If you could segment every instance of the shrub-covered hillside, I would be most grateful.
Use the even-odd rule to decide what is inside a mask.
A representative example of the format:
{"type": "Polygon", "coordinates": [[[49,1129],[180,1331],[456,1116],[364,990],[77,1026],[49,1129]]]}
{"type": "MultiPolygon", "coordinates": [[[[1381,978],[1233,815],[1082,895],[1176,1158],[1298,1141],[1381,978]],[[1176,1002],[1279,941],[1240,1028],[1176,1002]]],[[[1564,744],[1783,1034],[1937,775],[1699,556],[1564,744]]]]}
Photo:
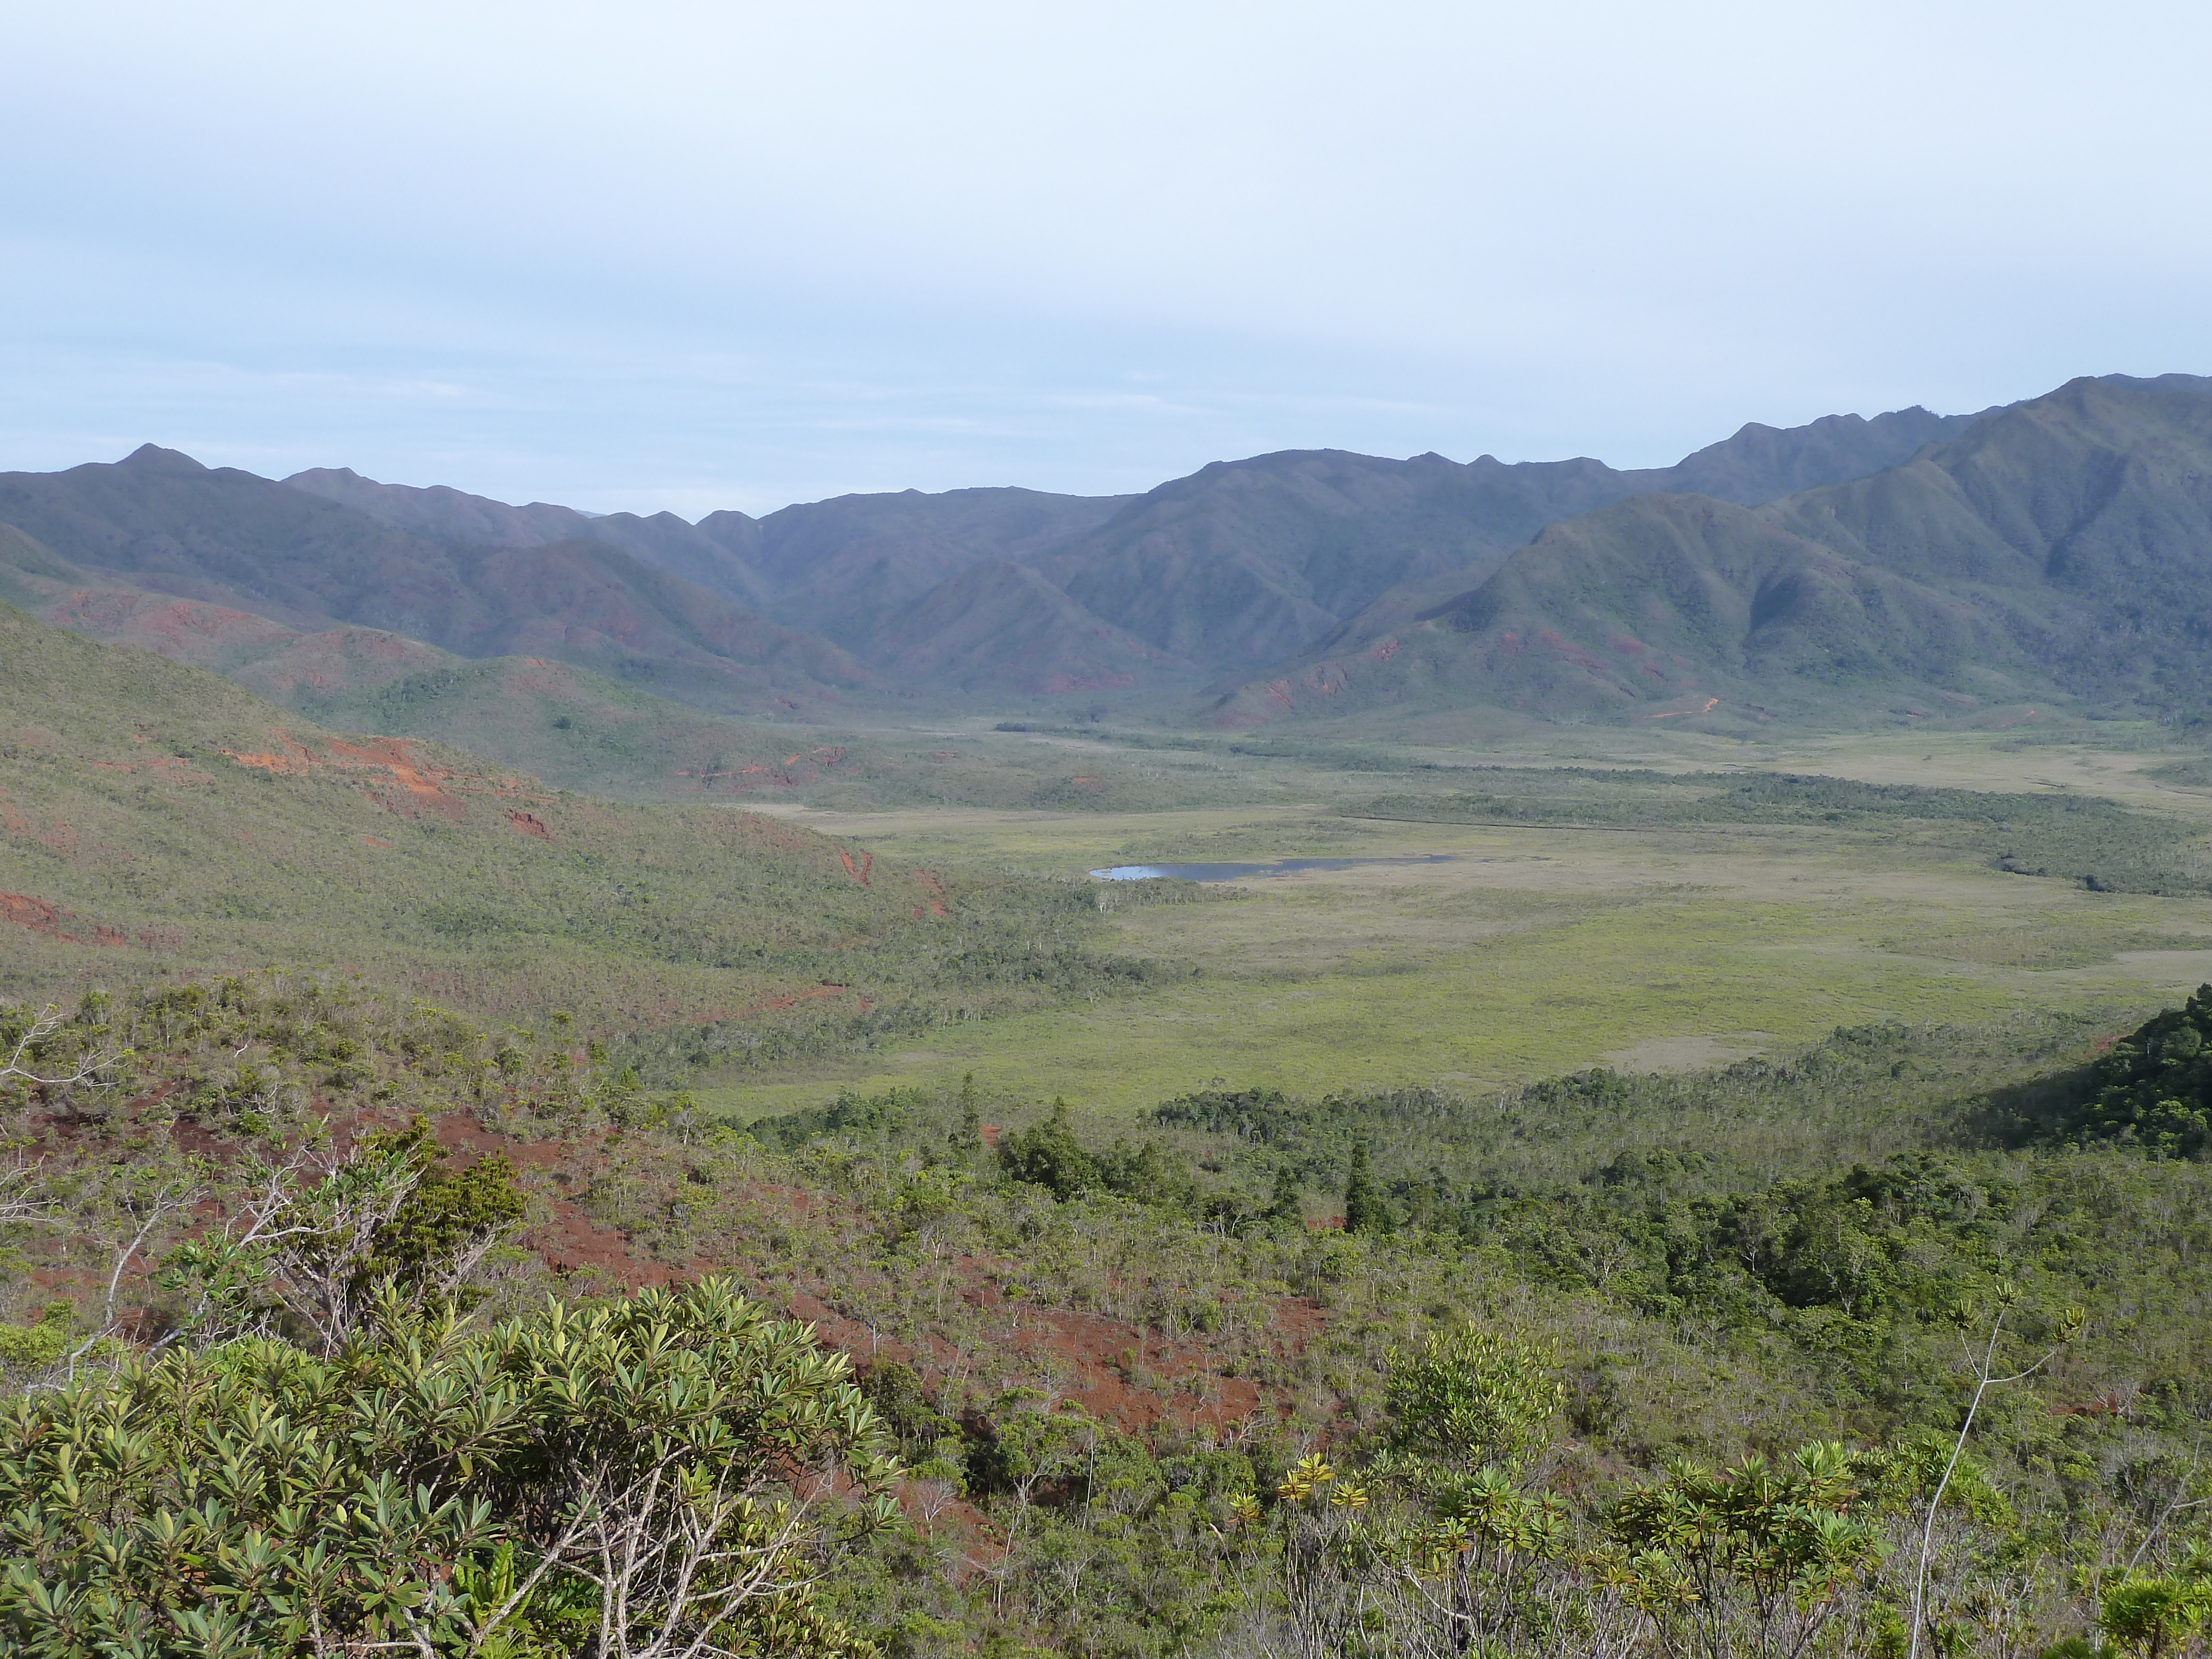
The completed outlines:
{"type": "MultiPolygon", "coordinates": [[[[1669,1079],[1584,1074],[1498,1097],[1295,1097],[1224,1091],[1164,1103],[1142,1133],[1102,1145],[1049,1104],[963,1093],[854,1097],[750,1127],[708,1121],[682,1091],[652,1088],[559,1023],[501,1031],[307,974],[207,981],[7,1018],[5,1105],[16,1151],[3,1351],[25,1401],[4,1424],[18,1566],[0,1598],[22,1651],[319,1652],[309,1611],[357,1640],[426,1640],[431,1652],[647,1653],[667,1577],[620,1602],[575,1542],[613,1515],[543,1475],[546,1448],[585,1446],[608,1481],[634,1476],[650,1440],[698,1477],[707,1444],[751,1501],[812,1499],[756,1596],[679,1612],[736,1652],[1220,1654],[2180,1654],[2211,1601],[2202,1438],[2212,1319],[2204,1164],[2087,1115],[2142,1055],[2179,1054],[2192,1009],[2158,1018],[2099,1060],[2088,1023],[1842,1032],[1797,1057],[1669,1079]],[[710,1389],[673,1440],[653,1426],[688,1367],[710,1354],[793,1401],[787,1453],[757,1457],[754,1407],[710,1389]],[[252,1401],[353,1435],[371,1397],[453,1402],[377,1414],[368,1464],[303,1466],[254,1425],[252,1401]],[[258,1432],[258,1475],[322,1495],[313,1516],[236,1489],[222,1450],[258,1432]],[[97,1441],[113,1423],[149,1449],[87,1481],[35,1448],[97,1441]],[[387,1466],[425,1494],[377,1510],[370,1483],[387,1466]],[[544,1365],[574,1343],[574,1390],[544,1392],[544,1365]],[[171,1449],[188,1443],[211,1473],[186,1491],[171,1449]],[[635,1288],[693,1282],[688,1300],[635,1300],[635,1288]]],[[[710,1507],[624,1510],[661,1562],[683,1536],[743,1541],[752,1514],[710,1507]]]]}
{"type": "Polygon", "coordinates": [[[565,1009],[597,1033],[720,1021],[770,1033],[797,1018],[817,1029],[830,1010],[857,1031],[1036,1005],[1070,988],[1111,989],[1145,970],[1094,955],[1095,913],[1079,890],[900,867],[785,822],[722,808],[623,806],[570,795],[434,744],[324,732],[209,673],[136,651],[92,645],[0,606],[0,989],[125,983],[171,970],[315,962],[493,1018],[535,1018],[565,1009]]]}

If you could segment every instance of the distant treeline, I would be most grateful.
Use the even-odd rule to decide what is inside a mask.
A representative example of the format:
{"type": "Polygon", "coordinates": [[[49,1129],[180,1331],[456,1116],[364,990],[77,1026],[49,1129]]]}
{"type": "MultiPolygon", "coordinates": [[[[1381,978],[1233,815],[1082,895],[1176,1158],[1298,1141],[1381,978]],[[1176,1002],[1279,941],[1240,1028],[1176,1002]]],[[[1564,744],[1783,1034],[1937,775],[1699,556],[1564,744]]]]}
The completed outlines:
{"type": "Polygon", "coordinates": [[[2094,890],[2177,895],[2212,892],[2212,860],[2197,826],[2132,810],[2102,798],[2057,793],[2007,793],[1781,774],[1668,773],[1571,768],[1553,769],[1498,769],[1484,774],[1481,788],[1437,795],[1393,795],[1341,809],[1350,816],[1414,821],[1659,830],[1744,825],[1807,826],[1906,836],[1973,854],[2010,873],[2074,880],[2094,890]]]}

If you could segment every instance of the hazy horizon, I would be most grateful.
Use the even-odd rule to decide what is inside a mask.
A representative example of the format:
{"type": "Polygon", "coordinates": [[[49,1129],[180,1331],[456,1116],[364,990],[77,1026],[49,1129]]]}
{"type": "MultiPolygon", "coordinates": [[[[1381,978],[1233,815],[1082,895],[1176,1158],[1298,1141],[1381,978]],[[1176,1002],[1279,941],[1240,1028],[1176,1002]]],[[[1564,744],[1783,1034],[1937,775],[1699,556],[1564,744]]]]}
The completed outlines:
{"type": "Polygon", "coordinates": [[[367,14],[306,13],[256,0],[195,15],[137,3],[15,10],[0,127],[21,163],[0,234],[0,468],[51,470],[155,443],[275,477],[312,466],[599,510],[753,511],[854,491],[1010,484],[1087,495],[1142,489],[1214,460],[1301,447],[1661,466],[1741,427],[1921,405],[1951,414],[2036,394],[2078,374],[2212,367],[2212,226],[2187,115],[2212,18],[2177,6],[1765,9],[1713,3],[1660,15],[1617,3],[1495,12],[1436,5],[1135,7],[1091,16],[983,3],[926,15],[891,7],[396,5],[367,14]]]}
{"type": "MultiPolygon", "coordinates": [[[[579,507],[576,501],[548,498],[507,498],[495,496],[485,490],[471,489],[446,478],[417,479],[380,477],[343,461],[316,462],[313,466],[291,469],[294,473],[308,471],[317,467],[352,471],[372,483],[422,488],[451,487],[471,495],[507,502],[511,506],[546,505],[579,507]]],[[[254,470],[239,462],[213,459],[175,445],[149,439],[117,454],[86,457],[81,461],[67,463],[61,468],[43,470],[62,470],[88,462],[110,465],[123,460],[147,443],[187,455],[189,459],[210,467],[238,467],[250,471],[254,470]]],[[[647,515],[663,511],[673,511],[692,521],[728,507],[731,503],[717,502],[691,512],[666,503],[611,508],[582,507],[579,509],[602,516],[611,512],[631,512],[647,515]]],[[[1589,455],[1587,452],[1545,456],[1495,457],[1510,464],[1518,461],[1552,461],[1578,459],[1593,459],[1613,465],[1608,457],[1589,455]]],[[[950,484],[920,493],[936,494],[974,488],[1000,488],[1006,487],[1037,489],[1041,486],[1021,484],[1008,485],[1000,481],[986,480],[967,484],[950,484]]],[[[781,502],[773,507],[741,509],[757,517],[766,516],[785,507],[807,506],[833,498],[829,496],[815,496],[781,502]]],[[[1169,478],[1158,478],[1128,490],[1073,491],[1054,493],[1102,495],[1141,493],[1160,483],[1172,481],[1169,478]]],[[[911,485],[890,485],[880,489],[836,492],[840,495],[896,494],[920,489],[911,485]]],[[[1866,419],[1898,410],[1834,410],[1828,414],[1847,416],[1856,414],[1866,419]]],[[[1707,445],[1699,444],[1679,455],[1671,456],[1656,465],[1664,465],[1682,460],[1707,445]]],[[[1717,434],[1712,443],[1727,439],[1745,424],[1758,423],[1772,426],[1775,422],[1741,422],[1729,432],[1717,434]]],[[[1224,455],[1211,458],[1214,460],[1240,460],[1252,458],[1245,455],[1224,455]]],[[[1446,457],[1463,464],[1470,463],[1480,457],[1471,455],[1446,457]]],[[[1972,410],[1934,410],[1933,414],[1946,415],[1978,412],[1972,410]]],[[[1315,449],[1345,449],[1343,445],[1319,445],[1302,447],[1315,449]]],[[[264,473],[260,475],[281,481],[288,473],[264,473]]],[[[1431,451],[1415,451],[1392,459],[1407,459],[1431,451]]],[[[2008,398],[2001,401],[2008,403],[2021,400],[2008,398]]],[[[0,469],[26,471],[30,469],[0,469]]],[[[1632,465],[1639,466],[1649,464],[1638,462],[1632,465]]],[[[1270,452],[1253,452],[1257,455],[1270,452]]]]}

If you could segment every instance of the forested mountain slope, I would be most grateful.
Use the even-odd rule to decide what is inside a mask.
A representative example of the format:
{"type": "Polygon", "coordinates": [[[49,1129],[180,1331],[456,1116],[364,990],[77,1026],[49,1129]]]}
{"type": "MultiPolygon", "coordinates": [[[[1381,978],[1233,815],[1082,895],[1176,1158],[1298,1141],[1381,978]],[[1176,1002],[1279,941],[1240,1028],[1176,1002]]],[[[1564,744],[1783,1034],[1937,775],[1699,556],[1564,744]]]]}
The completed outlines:
{"type": "Polygon", "coordinates": [[[1006,488],[855,495],[788,507],[760,519],[722,511],[690,526],[671,514],[594,515],[541,502],[518,507],[458,490],[381,484],[344,469],[313,469],[279,483],[148,446],[119,464],[0,477],[0,521],[33,537],[54,558],[3,550],[11,595],[70,627],[204,663],[278,694],[296,683],[353,690],[440,664],[437,655],[554,658],[714,712],[780,720],[825,718],[841,697],[879,691],[973,700],[1187,692],[1211,678],[1271,678],[1314,649],[1360,648],[1483,580],[1546,526],[1650,493],[1692,489],[1745,505],[1887,466],[1988,419],[1911,410],[1874,417],[1832,416],[1788,431],[1753,424],[1666,469],[1621,471],[1591,459],[1516,464],[1304,450],[1213,465],[1137,497],[1077,497],[1006,488]],[[221,609],[173,613],[149,592],[221,609]],[[407,640],[404,647],[346,633],[350,628],[407,640]],[[309,638],[278,641],[256,617],[309,638]]]}
{"type": "MultiPolygon", "coordinates": [[[[940,584],[979,564],[1023,560],[1060,544],[1109,518],[1129,497],[1080,497],[1011,488],[975,488],[930,495],[917,491],[848,496],[787,507],[760,519],[752,557],[776,592],[770,613],[790,626],[811,628],[867,657],[891,621],[940,584]]],[[[703,529],[734,515],[715,514],[701,522],[703,529]]]]}
{"type": "Polygon", "coordinates": [[[1217,720],[1492,702],[1537,713],[1726,719],[1895,704],[1919,714],[2067,694],[2165,709],[2197,704],[2212,653],[2212,381],[2179,376],[2082,380],[1993,416],[1899,465],[1749,509],[1699,495],[1644,495],[1553,526],[1469,590],[1416,616],[1342,629],[1283,675],[1227,689],[1209,705],[1217,720]]]}
{"type": "Polygon", "coordinates": [[[1401,462],[1333,451],[1291,452],[1213,465],[1153,490],[1092,534],[1040,563],[1079,603],[1154,646],[1227,672],[1241,663],[1261,665],[1302,650],[1398,587],[1486,571],[1550,523],[1641,493],[1695,489],[1749,504],[1897,462],[1944,433],[1965,429],[1981,416],[1941,417],[1917,408],[1875,417],[1835,416],[1788,432],[1754,424],[1667,469],[1620,471],[1592,459],[1508,465],[1486,455],[1463,466],[1433,453],[1401,462]]]}
{"type": "Polygon", "coordinates": [[[694,526],[670,514],[594,515],[543,502],[517,507],[441,486],[424,489],[374,482],[345,469],[313,469],[285,478],[289,487],[351,506],[386,525],[447,544],[523,547],[581,538],[599,540],[793,628],[815,630],[855,648],[866,643],[872,626],[945,579],[979,562],[1018,558],[1060,544],[1103,521],[1130,498],[1067,496],[1010,488],[848,495],[789,507],[759,519],[730,509],[710,514],[694,526]]]}
{"type": "Polygon", "coordinates": [[[750,615],[716,595],[596,538],[526,547],[433,543],[344,506],[233,469],[208,469],[183,455],[147,446],[118,465],[88,465],[56,474],[0,474],[0,517],[74,568],[79,580],[196,600],[260,617],[313,634],[351,623],[400,635],[467,656],[541,655],[598,669],[718,712],[787,713],[880,683],[836,647],[750,615]]]}
{"type": "Polygon", "coordinates": [[[1126,690],[1164,676],[1191,675],[1194,665],[1099,619],[1032,568],[997,561],[972,566],[933,589],[919,601],[879,623],[869,641],[868,659],[894,678],[967,691],[1006,690],[1042,695],[1126,690]]]}
{"type": "MultiPolygon", "coordinates": [[[[578,539],[598,540],[750,609],[759,610],[768,598],[764,585],[729,542],[670,513],[592,515],[568,507],[539,502],[517,507],[443,486],[416,488],[368,480],[348,468],[305,470],[282,481],[289,487],[349,506],[381,522],[430,540],[453,544],[528,547],[578,539]]],[[[726,516],[750,526],[752,521],[738,514],[726,516]]]]}
{"type": "Polygon", "coordinates": [[[1644,491],[1691,489],[1749,504],[1887,465],[1984,417],[1937,416],[1917,408],[1875,416],[1836,416],[1787,431],[1754,423],[1668,468],[1621,471],[1591,459],[1507,465],[1486,455],[1464,466],[1432,453],[1403,461],[1337,451],[1294,451],[1212,465],[1137,497],[1077,497],[1006,488],[854,495],[790,507],[761,519],[722,511],[687,527],[669,515],[592,517],[539,504],[520,508],[453,491],[375,484],[343,471],[301,472],[286,483],[355,505],[389,524],[444,539],[538,544],[577,535],[598,538],[732,598],[785,625],[823,634],[889,677],[921,690],[1030,695],[1183,684],[1302,650],[1375,605],[1432,604],[1556,520],[1644,491]],[[1026,566],[1030,578],[984,567],[1026,566]]]}

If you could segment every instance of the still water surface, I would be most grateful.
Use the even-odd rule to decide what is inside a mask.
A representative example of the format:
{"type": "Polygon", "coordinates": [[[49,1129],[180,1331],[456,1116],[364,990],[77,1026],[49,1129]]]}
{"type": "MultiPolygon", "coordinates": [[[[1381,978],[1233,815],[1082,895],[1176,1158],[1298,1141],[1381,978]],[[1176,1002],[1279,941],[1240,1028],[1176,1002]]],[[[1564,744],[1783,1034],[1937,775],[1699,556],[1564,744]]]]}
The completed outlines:
{"type": "Polygon", "coordinates": [[[1205,883],[1288,875],[1308,871],[1335,871],[1368,866],[1416,866],[1450,861],[1450,854],[1425,856],[1328,859],[1289,859],[1255,863],[1170,863],[1119,866],[1090,871],[1092,877],[1112,881],[1177,878],[1205,883]]]}

